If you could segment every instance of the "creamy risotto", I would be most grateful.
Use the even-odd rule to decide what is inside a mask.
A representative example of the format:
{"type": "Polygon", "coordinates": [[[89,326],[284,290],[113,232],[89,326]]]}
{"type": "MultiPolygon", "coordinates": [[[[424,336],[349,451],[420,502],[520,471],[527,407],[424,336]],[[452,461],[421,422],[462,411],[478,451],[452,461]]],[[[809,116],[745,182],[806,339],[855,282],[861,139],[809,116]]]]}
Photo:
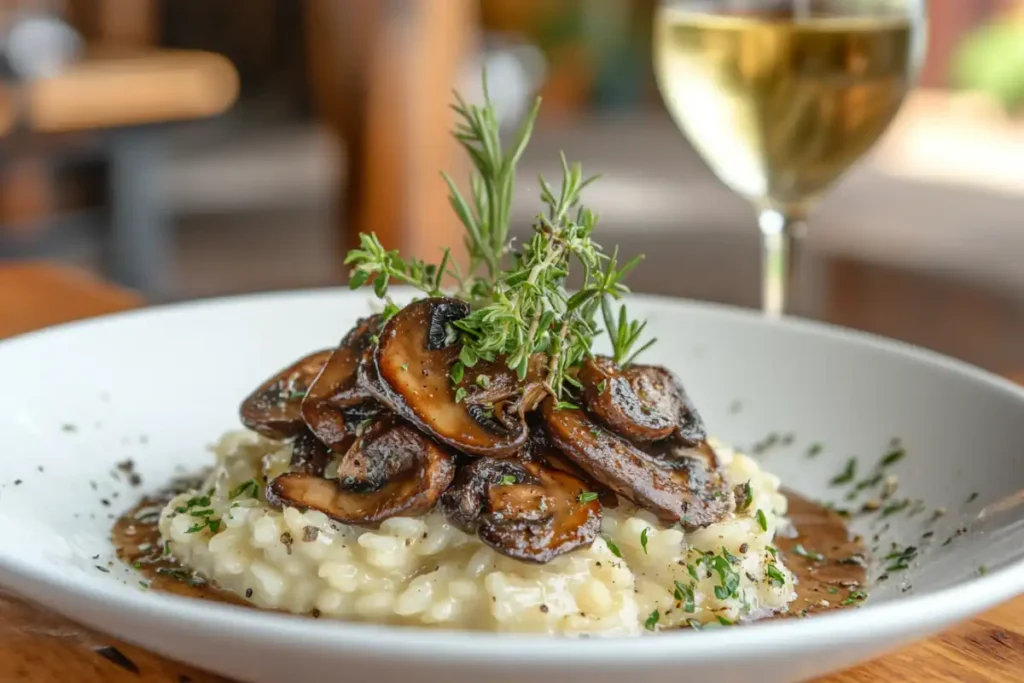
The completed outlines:
{"type": "Polygon", "coordinates": [[[625,503],[603,512],[602,531],[590,548],[577,550],[539,565],[503,557],[474,536],[452,527],[439,510],[417,518],[393,517],[374,530],[336,523],[320,512],[272,508],[265,500],[263,483],[286,471],[292,456],[291,443],[269,440],[249,432],[232,432],[214,447],[217,463],[200,489],[178,495],[164,509],[158,526],[170,552],[186,567],[260,607],[353,620],[512,632],[630,635],[676,627],[727,624],[784,609],[794,596],[793,578],[771,545],[777,529],[787,526],[785,497],[779,492],[779,478],[762,470],[754,460],[719,444],[715,445],[729,484],[750,489],[749,503],[720,522],[689,532],[665,526],[649,513],[625,503]]]}

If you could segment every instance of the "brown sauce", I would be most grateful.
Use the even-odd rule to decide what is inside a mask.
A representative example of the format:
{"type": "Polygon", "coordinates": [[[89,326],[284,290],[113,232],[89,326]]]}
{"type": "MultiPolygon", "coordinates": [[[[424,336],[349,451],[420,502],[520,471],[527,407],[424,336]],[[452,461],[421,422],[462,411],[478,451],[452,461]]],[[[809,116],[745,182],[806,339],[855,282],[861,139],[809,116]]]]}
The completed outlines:
{"type": "Polygon", "coordinates": [[[211,600],[245,606],[251,606],[248,602],[203,580],[179,564],[174,557],[166,552],[158,527],[159,513],[180,489],[172,489],[144,498],[133,508],[118,519],[112,529],[111,536],[118,558],[135,569],[146,578],[149,589],[158,590],[183,596],[211,600]]]}
{"type": "MultiPolygon", "coordinates": [[[[823,506],[788,490],[789,518],[798,532],[793,538],[776,537],[775,543],[785,564],[797,578],[797,596],[786,613],[779,613],[769,618],[798,617],[859,604],[866,577],[865,549],[860,539],[851,535],[844,518],[823,506]]],[[[112,539],[120,559],[135,568],[148,579],[150,589],[161,590],[183,596],[250,606],[248,602],[197,577],[165,552],[158,527],[159,512],[176,493],[173,489],[146,498],[117,521],[112,531],[112,539]]]]}
{"type": "Polygon", "coordinates": [[[846,519],[824,506],[791,491],[784,491],[789,504],[788,516],[797,534],[789,539],[776,535],[775,544],[782,555],[784,563],[797,579],[797,597],[789,606],[789,611],[774,616],[779,617],[802,616],[859,604],[862,600],[867,572],[867,555],[862,539],[849,531],[846,519]]]}

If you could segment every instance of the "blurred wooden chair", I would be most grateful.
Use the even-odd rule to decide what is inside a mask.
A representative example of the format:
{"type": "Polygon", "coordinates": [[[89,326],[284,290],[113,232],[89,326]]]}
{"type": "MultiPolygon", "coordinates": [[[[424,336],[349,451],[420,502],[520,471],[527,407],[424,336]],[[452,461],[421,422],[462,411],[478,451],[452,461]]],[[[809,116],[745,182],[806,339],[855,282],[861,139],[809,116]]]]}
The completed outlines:
{"type": "MultiPolygon", "coordinates": [[[[236,99],[239,81],[233,66],[221,56],[207,52],[149,49],[153,3],[146,0],[102,0],[91,5],[103,21],[85,32],[105,36],[106,42],[87,49],[81,59],[53,73],[18,81],[10,79],[0,84],[0,158],[5,170],[18,167],[18,162],[29,158],[29,168],[44,176],[48,165],[65,156],[97,155],[109,163],[109,190],[105,256],[108,275],[121,284],[141,290],[153,298],[165,293],[170,246],[168,205],[165,200],[164,160],[166,123],[210,117],[226,110],[236,99]]],[[[38,257],[47,255],[58,238],[52,237],[57,225],[70,222],[76,228],[75,216],[61,222],[48,215],[40,227],[0,232],[0,257],[38,257]]],[[[71,2],[71,15],[80,3],[71,2]]],[[[21,189],[15,181],[8,186],[21,189]]]]}
{"type": "Polygon", "coordinates": [[[454,122],[450,96],[475,46],[476,9],[474,0],[345,0],[308,0],[309,73],[315,111],[337,134],[348,158],[348,171],[338,194],[342,199],[336,222],[344,251],[358,243],[358,233],[375,231],[387,247],[400,249],[408,256],[437,261],[442,245],[462,249],[462,231],[449,206],[439,171],[445,169],[461,182],[467,167],[448,133],[454,122]]]}

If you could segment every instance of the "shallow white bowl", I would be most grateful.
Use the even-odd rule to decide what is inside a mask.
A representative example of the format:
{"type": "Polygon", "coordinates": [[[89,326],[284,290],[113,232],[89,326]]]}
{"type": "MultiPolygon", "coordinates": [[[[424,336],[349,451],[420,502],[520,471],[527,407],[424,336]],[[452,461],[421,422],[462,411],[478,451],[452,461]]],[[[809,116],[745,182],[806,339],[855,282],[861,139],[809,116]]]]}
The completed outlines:
{"type": "Polygon", "coordinates": [[[901,478],[899,496],[923,500],[926,512],[857,522],[885,548],[892,542],[921,547],[919,558],[908,571],[872,588],[865,607],[803,620],[785,620],[738,628],[672,633],[647,638],[575,640],[378,627],[270,614],[143,591],[131,569],[118,563],[109,574],[94,569],[111,558],[110,517],[130,507],[139,492],[110,477],[116,462],[134,457],[147,488],[155,489],[183,467],[192,471],[210,462],[205,446],[236,423],[240,399],[270,372],[314,348],[332,345],[367,308],[367,297],[335,290],[229,299],[152,309],[55,328],[0,343],[0,373],[7,387],[0,397],[0,434],[4,435],[0,500],[0,583],[89,625],[174,658],[251,681],[373,681],[518,682],[551,675],[559,680],[610,683],[676,680],[792,682],[875,657],[1024,592],[1024,466],[1024,391],[996,377],[925,351],[797,320],[773,324],[752,313],[665,299],[636,297],[631,310],[649,317],[651,330],[661,339],[646,360],[665,364],[681,375],[714,434],[743,447],[772,432],[793,433],[793,443],[767,452],[763,463],[792,488],[818,498],[842,497],[828,483],[854,454],[871,467],[895,436],[902,439],[909,455],[892,469],[901,478]],[[820,456],[807,458],[808,445],[825,444],[820,456]],[[946,508],[946,516],[929,523],[934,508],[946,508]]]}

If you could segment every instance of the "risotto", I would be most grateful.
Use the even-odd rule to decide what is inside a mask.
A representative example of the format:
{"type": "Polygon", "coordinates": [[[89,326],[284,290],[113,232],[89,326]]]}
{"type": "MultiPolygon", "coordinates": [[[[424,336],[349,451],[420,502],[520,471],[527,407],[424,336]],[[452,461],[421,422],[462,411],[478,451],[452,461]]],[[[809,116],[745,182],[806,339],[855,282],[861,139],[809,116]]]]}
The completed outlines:
{"type": "Polygon", "coordinates": [[[677,627],[729,624],[783,610],[795,596],[793,578],[772,544],[777,531],[787,527],[786,498],[779,492],[779,480],[748,457],[719,444],[715,446],[729,484],[748,489],[748,498],[722,521],[691,532],[668,526],[622,499],[618,507],[604,510],[601,531],[593,544],[538,565],[504,557],[473,536],[450,525],[440,509],[418,517],[391,517],[374,529],[343,525],[320,512],[268,505],[263,484],[289,469],[293,445],[242,431],[229,433],[214,448],[217,462],[200,489],[178,495],[163,509],[158,527],[170,553],[198,575],[259,607],[349,620],[494,631],[578,635],[633,635],[677,627]]]}

